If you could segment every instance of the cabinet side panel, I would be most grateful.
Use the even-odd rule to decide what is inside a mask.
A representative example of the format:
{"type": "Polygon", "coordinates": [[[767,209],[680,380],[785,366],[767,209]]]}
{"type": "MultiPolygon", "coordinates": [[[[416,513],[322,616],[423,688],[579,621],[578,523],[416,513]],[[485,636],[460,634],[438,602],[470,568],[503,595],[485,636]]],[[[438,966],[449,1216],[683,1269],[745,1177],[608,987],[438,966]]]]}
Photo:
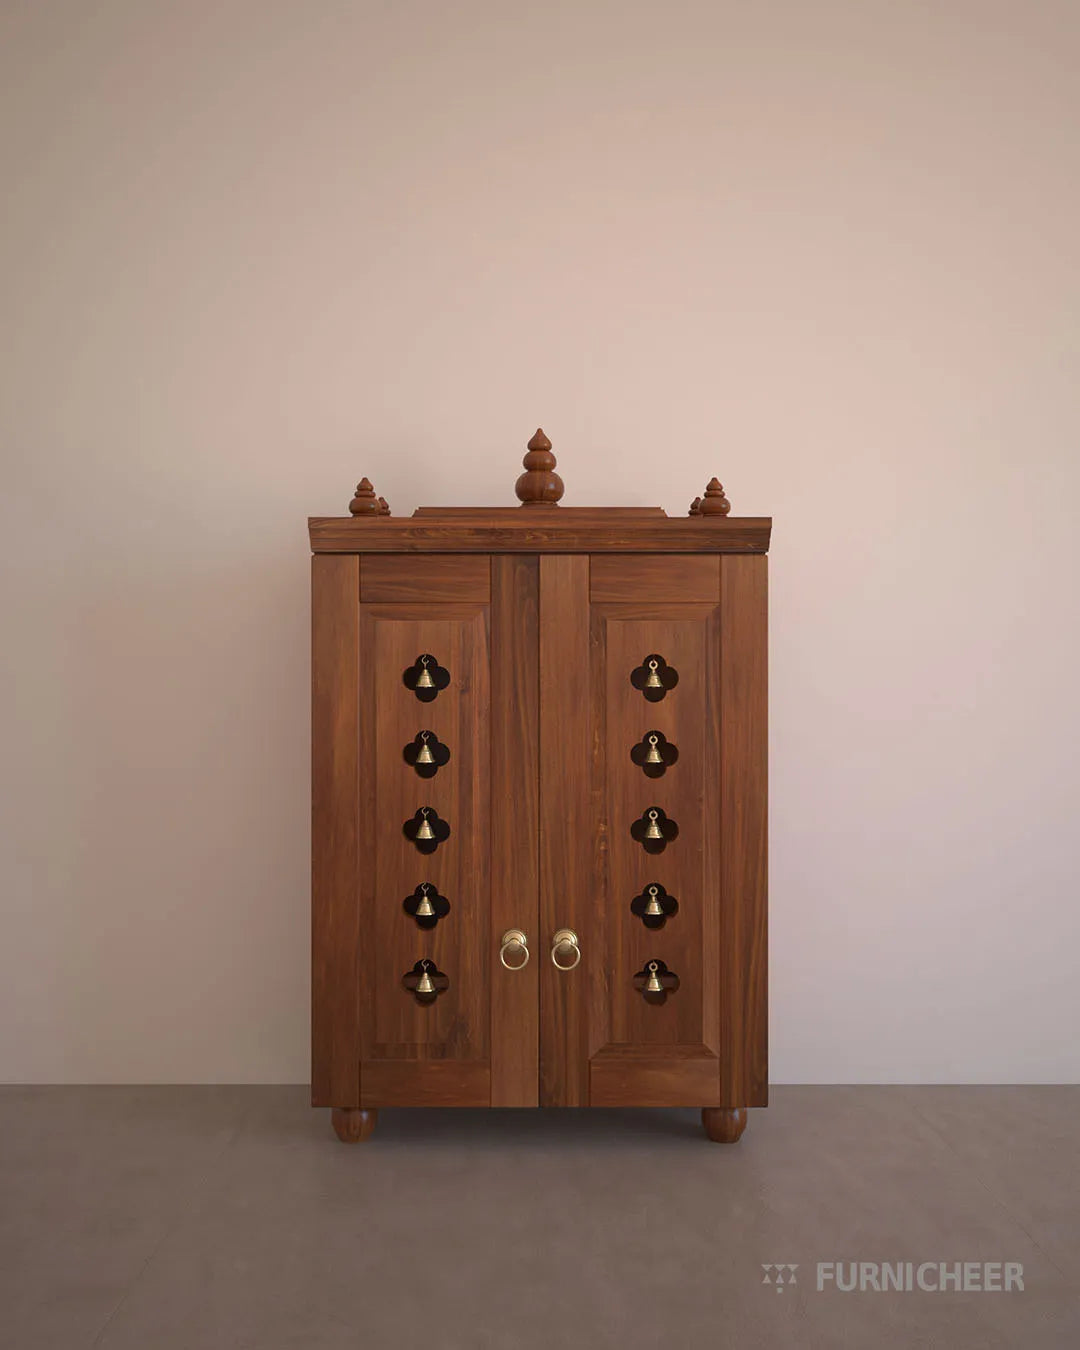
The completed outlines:
{"type": "Polygon", "coordinates": [[[491,816],[491,1105],[522,1107],[538,1105],[539,1041],[539,970],[544,951],[539,925],[539,561],[536,556],[498,555],[491,559],[491,776],[493,809],[491,816]],[[522,930],[529,940],[530,960],[523,970],[506,971],[497,958],[501,935],[512,928],[522,930]]]}
{"type": "Polygon", "coordinates": [[[724,556],[721,560],[721,646],[720,650],[721,752],[721,1104],[729,1107],[766,1105],[768,1093],[767,1008],[767,558],[724,556]]]}
{"type": "Polygon", "coordinates": [[[541,1037],[540,1105],[588,1105],[588,1015],[590,974],[603,955],[595,949],[593,920],[595,864],[593,807],[591,785],[589,556],[585,555],[544,555],[540,560],[540,875],[541,939],[537,955],[540,962],[541,1037]],[[573,970],[557,970],[550,957],[553,934],[564,927],[576,932],[582,957],[573,970]]]}
{"type": "Polygon", "coordinates": [[[360,1101],[358,980],[360,823],[359,740],[359,558],[354,555],[318,555],[312,558],[312,1100],[315,1106],[357,1107],[360,1101]]]}

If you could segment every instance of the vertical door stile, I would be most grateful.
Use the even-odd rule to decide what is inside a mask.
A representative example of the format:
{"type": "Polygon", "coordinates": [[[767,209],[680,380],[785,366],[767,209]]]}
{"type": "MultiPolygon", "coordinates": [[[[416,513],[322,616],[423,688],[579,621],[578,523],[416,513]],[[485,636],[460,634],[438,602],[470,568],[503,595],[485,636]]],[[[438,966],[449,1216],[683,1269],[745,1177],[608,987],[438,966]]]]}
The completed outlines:
{"type": "MultiPolygon", "coordinates": [[[[491,1105],[521,1107],[538,1105],[539,1057],[539,973],[545,950],[539,915],[539,748],[540,726],[539,669],[539,557],[507,554],[491,557],[491,928],[491,1105]],[[526,934],[529,961],[520,969],[506,969],[500,960],[501,936],[515,929],[526,934]]],[[[508,962],[515,965],[522,959],[518,950],[508,962]]]]}
{"type": "MultiPolygon", "coordinates": [[[[578,554],[545,554],[540,557],[540,648],[539,652],[540,748],[540,939],[537,955],[540,965],[541,1042],[540,1105],[584,1106],[589,1102],[588,1057],[588,988],[595,962],[605,959],[595,946],[592,918],[594,857],[591,785],[589,556],[578,554]],[[581,961],[572,969],[558,969],[552,959],[553,938],[558,930],[571,929],[577,937],[581,961]]],[[[563,965],[573,964],[573,948],[564,948],[559,955],[563,965]]]]}

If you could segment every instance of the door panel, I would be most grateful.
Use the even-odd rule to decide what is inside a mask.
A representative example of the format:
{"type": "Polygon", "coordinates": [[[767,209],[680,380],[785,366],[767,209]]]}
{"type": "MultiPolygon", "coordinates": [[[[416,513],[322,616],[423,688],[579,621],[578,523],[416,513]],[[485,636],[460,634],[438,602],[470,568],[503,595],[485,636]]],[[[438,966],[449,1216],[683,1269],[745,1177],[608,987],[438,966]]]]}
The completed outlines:
{"type": "Polygon", "coordinates": [[[488,590],[489,559],[468,559],[475,595],[492,599],[444,600],[429,578],[440,575],[441,558],[425,557],[419,572],[408,558],[393,570],[361,560],[359,596],[394,595],[393,601],[362,601],[359,611],[360,706],[361,779],[370,786],[378,821],[359,867],[370,893],[360,887],[360,1105],[535,1105],[537,1076],[536,969],[506,970],[497,959],[503,922],[536,937],[536,799],[512,781],[517,829],[493,822],[492,796],[503,802],[512,792],[506,781],[515,764],[536,776],[536,663],[528,664],[529,643],[536,650],[536,559],[493,560],[494,594],[488,590]],[[402,677],[427,652],[448,672],[449,682],[431,701],[421,701],[402,677]],[[449,902],[450,910],[431,928],[421,928],[402,904],[424,882],[449,902]],[[422,776],[403,754],[421,731],[429,731],[450,755],[431,777],[422,776]],[[419,961],[430,961],[449,983],[431,1002],[421,1003],[402,983],[419,961]],[[425,806],[449,827],[450,834],[427,853],[403,829],[425,806]]]}
{"type": "Polygon", "coordinates": [[[441,605],[433,618],[431,606],[362,606],[361,654],[370,652],[375,676],[375,772],[380,823],[375,859],[376,895],[369,980],[374,996],[374,1019],[365,1026],[361,1059],[446,1059],[487,1061],[489,1057],[488,989],[490,980],[488,930],[490,904],[487,848],[489,805],[489,711],[487,610],[441,605]],[[431,653],[450,674],[450,686],[426,705],[403,685],[403,674],[422,653],[431,653]],[[421,730],[429,730],[450,750],[451,761],[424,780],[404,761],[403,752],[421,730]],[[423,930],[402,909],[404,898],[426,881],[450,902],[450,911],[433,929],[423,930]],[[430,855],[421,854],[402,829],[421,807],[431,807],[450,828],[450,837],[430,855]],[[402,987],[402,979],[420,959],[430,959],[449,978],[449,988],[425,1007],[402,987]]]}
{"type": "Polygon", "coordinates": [[[605,1045],[708,1046],[714,1058],[718,1052],[715,961],[703,962],[706,914],[715,953],[715,888],[707,885],[705,861],[706,820],[719,819],[716,710],[707,695],[715,679],[716,603],[682,608],[680,619],[639,619],[634,605],[593,605],[592,677],[605,689],[606,719],[597,730],[594,774],[605,799],[604,819],[607,825],[606,875],[599,878],[607,916],[606,1020],[594,1030],[593,1051],[605,1045]],[[630,673],[656,651],[679,673],[679,683],[662,701],[651,705],[630,682],[630,673]],[[631,824],[655,804],[678,824],[679,835],[660,855],[650,856],[630,835],[631,824]],[[679,976],[680,988],[661,1005],[650,1005],[633,986],[633,975],[657,957],[679,976]],[[630,902],[651,884],[662,885],[680,908],[659,930],[651,930],[630,911],[630,902]],[[678,752],[677,760],[660,778],[650,780],[629,754],[651,732],[660,732],[678,752]]]}
{"type": "Polygon", "coordinates": [[[683,1105],[757,1104],[763,1058],[748,1072],[742,1034],[747,1025],[758,1038],[764,1029],[763,876],[759,873],[764,810],[740,801],[741,793],[758,791],[764,742],[763,694],[754,693],[763,677],[763,587],[756,573],[722,581],[727,558],[638,557],[623,559],[566,555],[540,558],[541,778],[541,921],[546,945],[555,929],[570,926],[579,934],[582,960],[575,970],[561,973],[547,961],[541,980],[541,1102],[546,1104],[683,1105]],[[658,654],[679,679],[655,702],[630,678],[651,654],[658,654]],[[654,883],[679,903],[661,927],[648,927],[630,905],[654,883]],[[678,834],[650,852],[630,831],[652,808],[677,824],[678,834]],[[678,755],[652,778],[630,754],[636,745],[645,754],[650,732],[678,755]],[[651,961],[661,962],[680,982],[662,998],[644,998],[641,987],[651,961]],[[721,710],[731,719],[734,766],[721,764],[721,710]],[[725,594],[736,617],[724,666],[725,594]],[[746,668],[739,643],[755,644],[746,668]],[[740,964],[749,953],[754,963],[748,976],[740,964]],[[726,865],[721,850],[725,841],[733,857],[726,865]],[[749,730],[735,729],[749,715],[749,730]]]}

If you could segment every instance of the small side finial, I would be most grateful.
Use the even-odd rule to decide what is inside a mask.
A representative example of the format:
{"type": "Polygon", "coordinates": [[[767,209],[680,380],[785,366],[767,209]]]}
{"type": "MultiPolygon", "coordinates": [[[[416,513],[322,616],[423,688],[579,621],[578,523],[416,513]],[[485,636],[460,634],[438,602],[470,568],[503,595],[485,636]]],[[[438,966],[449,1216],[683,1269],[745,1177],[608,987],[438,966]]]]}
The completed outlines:
{"type": "Polygon", "coordinates": [[[702,498],[699,496],[694,499],[690,505],[688,513],[691,516],[701,515],[701,504],[702,498]]]}
{"type": "Polygon", "coordinates": [[[556,458],[551,452],[551,442],[539,427],[528,443],[527,450],[522,462],[526,472],[520,475],[515,484],[515,492],[523,506],[555,506],[564,493],[564,485],[560,476],[555,472],[556,458]]]}
{"type": "Polygon", "coordinates": [[[691,506],[690,514],[698,514],[704,516],[715,515],[728,516],[732,506],[726,497],[722,486],[717,478],[713,477],[706,487],[704,497],[696,500],[695,504],[691,506]]]}
{"type": "Polygon", "coordinates": [[[357,486],[355,495],[349,505],[350,513],[354,516],[390,516],[390,509],[384,498],[377,497],[372,484],[367,477],[363,477],[357,486]]]}

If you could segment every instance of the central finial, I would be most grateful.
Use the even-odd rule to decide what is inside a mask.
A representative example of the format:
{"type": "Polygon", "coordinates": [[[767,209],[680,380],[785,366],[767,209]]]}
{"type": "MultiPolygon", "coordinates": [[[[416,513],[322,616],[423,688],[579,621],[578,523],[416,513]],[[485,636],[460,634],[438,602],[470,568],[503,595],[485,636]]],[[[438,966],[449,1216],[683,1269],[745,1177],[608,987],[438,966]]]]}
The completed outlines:
{"type": "Polygon", "coordinates": [[[539,427],[528,443],[527,450],[522,462],[526,472],[519,476],[515,485],[515,492],[523,506],[556,506],[564,491],[564,485],[560,476],[555,472],[556,459],[551,450],[551,442],[539,427]]]}

